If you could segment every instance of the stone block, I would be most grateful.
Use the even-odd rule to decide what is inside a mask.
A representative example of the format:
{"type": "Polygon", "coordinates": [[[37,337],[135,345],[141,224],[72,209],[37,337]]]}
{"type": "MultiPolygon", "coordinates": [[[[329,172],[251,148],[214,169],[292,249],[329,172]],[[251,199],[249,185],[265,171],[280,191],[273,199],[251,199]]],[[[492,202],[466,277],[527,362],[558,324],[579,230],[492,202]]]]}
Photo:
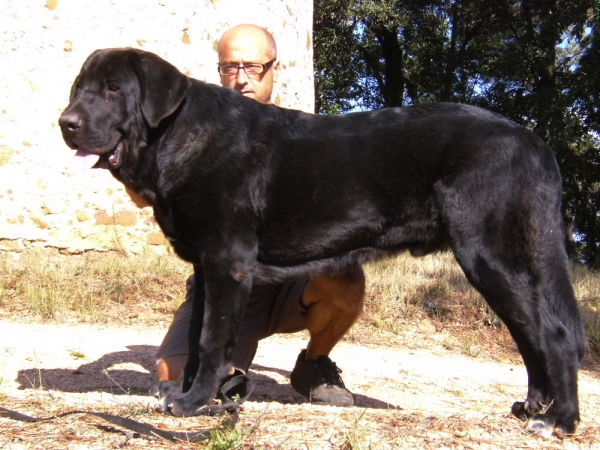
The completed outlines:
{"type": "Polygon", "coordinates": [[[312,83],[312,3],[304,0],[168,0],[157,2],[118,2],[111,0],[84,2],[77,0],[45,0],[37,2],[15,0],[3,3],[4,21],[0,41],[0,62],[11,70],[0,71],[0,84],[3,88],[0,126],[0,250],[10,251],[27,245],[58,249],[64,254],[115,249],[136,253],[151,249],[158,252],[166,251],[168,245],[154,218],[152,208],[136,209],[122,187],[106,170],[76,171],[73,166],[73,151],[64,144],[57,122],[59,114],[67,105],[72,82],[88,55],[97,48],[132,46],[153,52],[166,59],[187,75],[211,83],[219,83],[216,67],[218,41],[225,29],[240,23],[255,23],[264,26],[273,33],[278,45],[278,55],[286,68],[281,74],[275,88],[275,102],[281,106],[308,111],[313,111],[314,91],[312,83]]]}

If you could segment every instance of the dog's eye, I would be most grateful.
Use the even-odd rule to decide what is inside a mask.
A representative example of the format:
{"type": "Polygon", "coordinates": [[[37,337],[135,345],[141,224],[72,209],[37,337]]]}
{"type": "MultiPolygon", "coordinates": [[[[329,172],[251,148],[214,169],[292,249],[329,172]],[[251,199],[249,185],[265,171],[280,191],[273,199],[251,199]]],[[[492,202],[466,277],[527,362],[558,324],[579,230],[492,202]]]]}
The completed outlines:
{"type": "Polygon", "coordinates": [[[115,92],[119,90],[119,86],[117,84],[113,83],[109,83],[107,86],[108,90],[115,92]]]}

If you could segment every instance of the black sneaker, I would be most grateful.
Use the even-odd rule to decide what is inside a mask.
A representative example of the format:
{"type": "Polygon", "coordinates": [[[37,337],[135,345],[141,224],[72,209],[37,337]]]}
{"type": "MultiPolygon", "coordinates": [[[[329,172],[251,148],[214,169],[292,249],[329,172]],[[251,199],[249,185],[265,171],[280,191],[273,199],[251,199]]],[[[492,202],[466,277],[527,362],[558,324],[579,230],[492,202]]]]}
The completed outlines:
{"type": "Polygon", "coordinates": [[[338,406],[354,406],[354,396],[345,386],[340,376],[341,371],[329,357],[325,356],[320,356],[315,359],[305,360],[306,350],[302,350],[298,357],[290,378],[292,386],[297,392],[308,398],[311,403],[338,406]]]}

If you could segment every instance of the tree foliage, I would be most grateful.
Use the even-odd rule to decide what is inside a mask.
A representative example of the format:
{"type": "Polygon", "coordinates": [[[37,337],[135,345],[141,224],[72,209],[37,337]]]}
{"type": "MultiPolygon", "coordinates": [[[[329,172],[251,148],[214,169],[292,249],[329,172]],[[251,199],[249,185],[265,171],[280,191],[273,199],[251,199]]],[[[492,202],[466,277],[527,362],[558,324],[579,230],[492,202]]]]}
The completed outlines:
{"type": "Polygon", "coordinates": [[[359,109],[401,106],[433,101],[447,101],[474,104],[496,111],[531,129],[545,140],[555,152],[562,172],[564,189],[563,206],[566,223],[573,231],[570,246],[575,258],[600,268],[600,39],[596,31],[598,24],[598,0],[436,0],[314,0],[314,33],[316,108],[319,113],[339,113],[359,109]]]}

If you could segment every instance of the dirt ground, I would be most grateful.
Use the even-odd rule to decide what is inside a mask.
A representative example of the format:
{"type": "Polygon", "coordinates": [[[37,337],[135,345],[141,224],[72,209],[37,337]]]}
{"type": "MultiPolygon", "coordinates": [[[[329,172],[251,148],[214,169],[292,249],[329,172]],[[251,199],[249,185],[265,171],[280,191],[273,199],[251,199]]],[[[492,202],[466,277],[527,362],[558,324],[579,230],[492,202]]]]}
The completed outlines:
{"type": "MultiPolygon", "coordinates": [[[[435,332],[424,333],[416,328],[402,337],[384,337],[388,345],[361,345],[349,342],[339,343],[331,357],[343,371],[342,375],[347,386],[356,396],[356,405],[350,409],[310,405],[290,387],[288,376],[305,341],[302,335],[278,336],[262,341],[250,373],[255,386],[252,396],[244,405],[237,428],[243,432],[243,448],[323,449],[454,448],[458,449],[533,448],[600,448],[600,373],[593,368],[582,369],[579,381],[582,422],[577,437],[563,440],[530,436],[524,430],[524,424],[510,415],[510,407],[515,400],[522,400],[526,393],[526,372],[517,355],[510,352],[493,357],[482,355],[473,358],[448,350],[435,339],[435,332]]],[[[108,327],[104,326],[26,323],[2,319],[0,323],[0,406],[35,416],[46,416],[74,409],[105,411],[171,430],[194,430],[218,427],[220,419],[198,417],[183,419],[152,412],[156,401],[150,394],[154,381],[154,355],[165,331],[165,326],[108,327]]],[[[189,443],[171,444],[159,439],[125,433],[93,416],[75,415],[41,423],[23,423],[0,417],[0,448],[194,448],[202,445],[189,443]]]]}

